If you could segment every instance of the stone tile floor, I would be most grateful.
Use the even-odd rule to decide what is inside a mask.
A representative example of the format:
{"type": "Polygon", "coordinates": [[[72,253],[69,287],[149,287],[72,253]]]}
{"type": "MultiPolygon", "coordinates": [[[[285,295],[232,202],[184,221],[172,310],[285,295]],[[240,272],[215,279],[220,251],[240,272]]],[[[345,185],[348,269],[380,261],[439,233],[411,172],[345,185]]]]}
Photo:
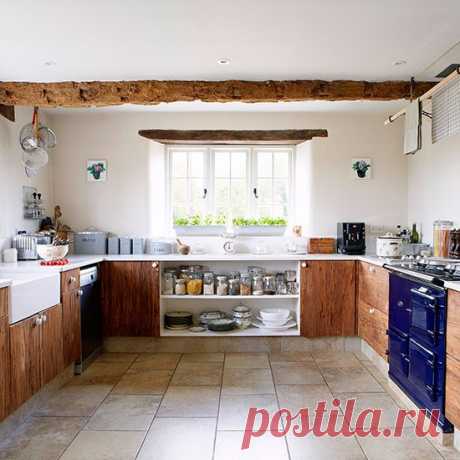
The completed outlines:
{"type": "MultiPolygon", "coordinates": [[[[257,353],[106,353],[100,356],[82,376],[75,377],[25,420],[9,438],[0,440],[0,459],[67,460],[181,460],[288,459],[292,460],[315,459],[418,459],[460,459],[456,451],[415,436],[413,423],[408,420],[400,438],[317,437],[310,435],[300,438],[292,435],[276,438],[269,434],[252,439],[249,450],[240,450],[249,407],[265,408],[271,413],[285,407],[295,413],[301,408],[314,409],[318,401],[326,401],[331,408],[333,399],[356,399],[358,409],[383,408],[382,422],[385,427],[393,427],[399,403],[386,390],[385,377],[360,353],[329,351],[311,352],[257,353]]],[[[339,422],[344,418],[342,413],[338,416],[339,422]]]]}

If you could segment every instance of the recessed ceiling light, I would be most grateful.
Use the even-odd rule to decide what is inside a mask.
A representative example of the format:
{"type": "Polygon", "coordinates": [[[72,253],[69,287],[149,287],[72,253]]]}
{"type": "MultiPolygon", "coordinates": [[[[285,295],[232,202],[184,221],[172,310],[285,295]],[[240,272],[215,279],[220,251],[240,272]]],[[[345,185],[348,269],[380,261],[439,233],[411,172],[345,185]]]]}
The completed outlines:
{"type": "Polygon", "coordinates": [[[403,59],[398,59],[400,60],[397,60],[393,62],[393,66],[401,66],[407,64],[407,61],[403,59]]]}
{"type": "Polygon", "coordinates": [[[218,64],[221,65],[226,65],[230,64],[230,59],[226,58],[219,58],[217,61],[218,64]]]}
{"type": "Polygon", "coordinates": [[[55,66],[57,64],[56,61],[52,60],[50,60],[45,62],[44,61],[44,65],[49,67],[51,66],[55,66]]]}

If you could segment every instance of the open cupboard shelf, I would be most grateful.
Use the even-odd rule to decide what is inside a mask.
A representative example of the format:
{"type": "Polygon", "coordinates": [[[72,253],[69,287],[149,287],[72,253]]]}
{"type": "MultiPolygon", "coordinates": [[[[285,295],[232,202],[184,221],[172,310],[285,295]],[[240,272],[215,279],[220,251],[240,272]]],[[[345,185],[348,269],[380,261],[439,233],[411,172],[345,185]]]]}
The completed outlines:
{"type": "MultiPolygon", "coordinates": [[[[161,319],[160,336],[165,337],[245,337],[300,336],[300,295],[241,295],[233,296],[202,295],[160,295],[160,311],[161,319]],[[255,318],[259,310],[265,307],[276,307],[289,309],[297,324],[295,327],[280,331],[270,331],[266,329],[260,329],[254,326],[242,330],[238,329],[226,332],[219,332],[207,331],[196,333],[185,330],[169,330],[164,327],[164,314],[175,310],[188,311],[193,314],[194,324],[198,324],[200,313],[204,311],[219,310],[224,311],[230,316],[233,307],[242,303],[252,309],[255,318]]],[[[245,272],[248,265],[255,265],[263,267],[267,272],[281,272],[287,270],[295,270],[297,274],[297,282],[300,283],[300,261],[232,261],[206,261],[200,262],[215,273],[225,273],[233,271],[245,272]]],[[[166,268],[174,267],[178,263],[162,262],[160,266],[160,274],[166,268]]],[[[162,275],[159,282],[162,293],[162,275]]]]}

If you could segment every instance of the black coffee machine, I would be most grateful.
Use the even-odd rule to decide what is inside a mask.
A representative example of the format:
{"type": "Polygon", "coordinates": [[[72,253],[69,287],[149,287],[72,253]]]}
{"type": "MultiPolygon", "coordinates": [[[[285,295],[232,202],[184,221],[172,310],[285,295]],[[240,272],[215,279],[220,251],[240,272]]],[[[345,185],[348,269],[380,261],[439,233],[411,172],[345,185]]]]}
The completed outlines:
{"type": "Polygon", "coordinates": [[[339,254],[354,255],[364,255],[366,247],[365,240],[365,223],[337,223],[337,250],[339,254]]]}

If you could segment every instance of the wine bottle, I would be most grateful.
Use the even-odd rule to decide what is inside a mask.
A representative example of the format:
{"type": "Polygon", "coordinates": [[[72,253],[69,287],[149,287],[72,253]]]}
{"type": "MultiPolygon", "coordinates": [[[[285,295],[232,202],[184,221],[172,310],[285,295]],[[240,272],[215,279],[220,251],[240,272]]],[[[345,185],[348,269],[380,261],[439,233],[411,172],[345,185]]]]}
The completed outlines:
{"type": "Polygon", "coordinates": [[[420,238],[416,228],[416,224],[414,223],[412,226],[412,231],[410,237],[410,243],[417,244],[415,243],[419,243],[420,238]]]}

